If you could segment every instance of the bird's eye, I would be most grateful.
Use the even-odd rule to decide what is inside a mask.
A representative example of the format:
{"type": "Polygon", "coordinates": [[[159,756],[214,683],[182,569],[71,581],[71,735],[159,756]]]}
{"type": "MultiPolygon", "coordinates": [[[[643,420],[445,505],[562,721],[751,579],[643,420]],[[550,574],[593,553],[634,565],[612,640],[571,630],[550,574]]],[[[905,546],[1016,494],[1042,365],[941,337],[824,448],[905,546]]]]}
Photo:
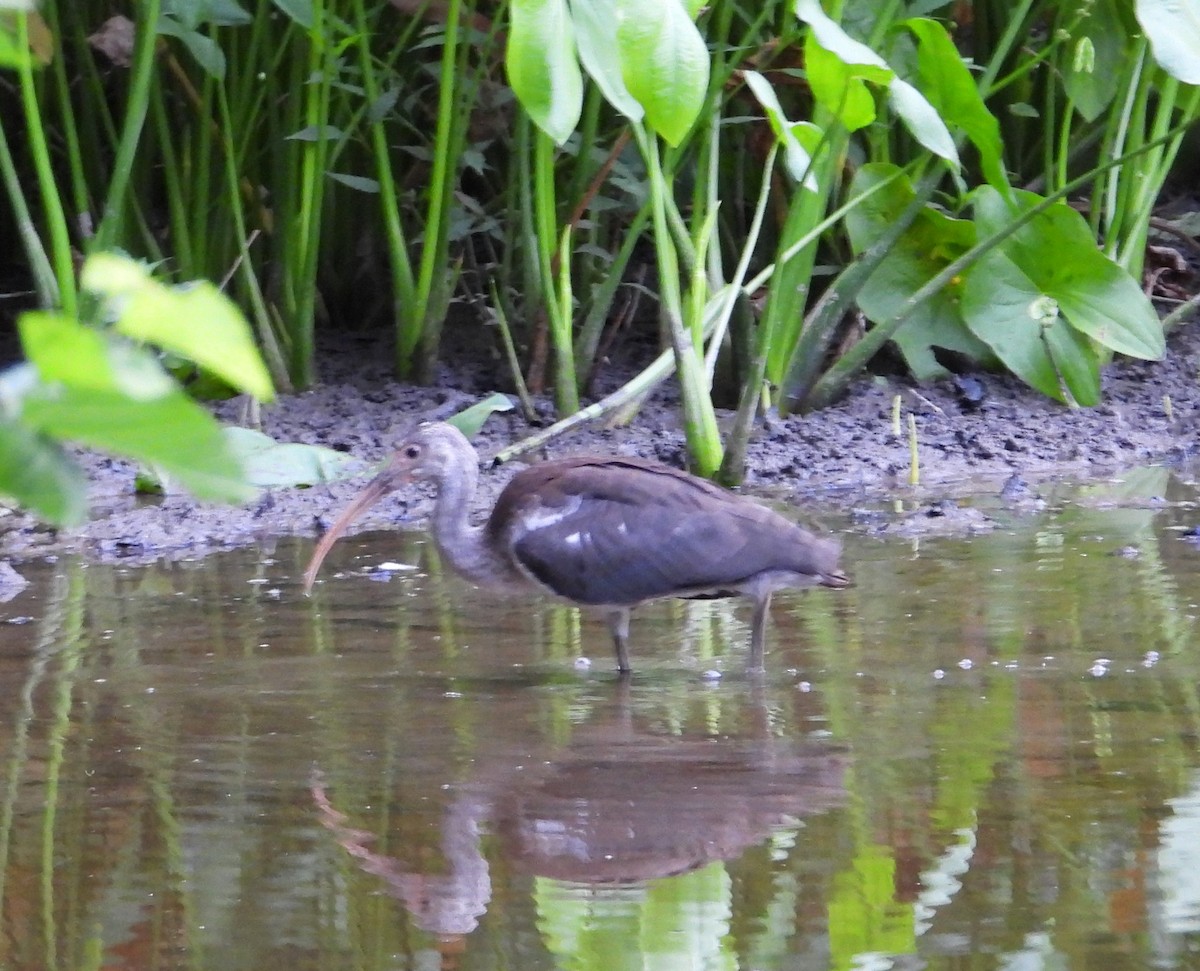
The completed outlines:
{"type": "Polygon", "coordinates": [[[421,450],[419,446],[415,444],[411,444],[403,449],[404,456],[409,459],[415,459],[420,456],[421,450]]]}

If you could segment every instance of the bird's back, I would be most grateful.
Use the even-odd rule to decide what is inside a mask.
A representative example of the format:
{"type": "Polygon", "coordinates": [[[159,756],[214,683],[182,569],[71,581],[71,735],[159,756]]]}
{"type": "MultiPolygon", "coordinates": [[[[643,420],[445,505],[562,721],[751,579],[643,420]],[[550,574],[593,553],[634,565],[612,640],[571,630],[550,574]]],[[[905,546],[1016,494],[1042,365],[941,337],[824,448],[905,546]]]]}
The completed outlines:
{"type": "Polygon", "coordinates": [[[843,586],[847,581],[838,566],[840,547],[834,540],[817,537],[767,508],[680,470],[631,457],[571,457],[537,464],[518,473],[501,494],[486,527],[489,544],[507,550],[516,567],[553,593],[581,603],[616,605],[662,597],[740,593],[755,581],[780,586],[826,585],[843,586]]]}

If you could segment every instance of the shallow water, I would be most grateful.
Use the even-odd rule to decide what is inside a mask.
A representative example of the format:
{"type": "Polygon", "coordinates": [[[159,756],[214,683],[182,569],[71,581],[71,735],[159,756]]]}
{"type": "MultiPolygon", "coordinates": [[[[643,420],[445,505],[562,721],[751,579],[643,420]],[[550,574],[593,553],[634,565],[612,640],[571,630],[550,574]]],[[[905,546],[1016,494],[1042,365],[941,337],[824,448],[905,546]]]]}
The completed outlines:
{"type": "Polygon", "coordinates": [[[1044,488],[1045,508],[981,503],[1000,528],[971,538],[879,538],[848,526],[846,558],[856,586],[776,597],[765,679],[743,676],[748,611],[729,602],[663,603],[634,613],[631,684],[615,679],[604,625],[550,602],[488,598],[442,573],[425,536],[379,533],[347,539],[334,550],[311,600],[298,593],[308,540],[152,568],[98,566],[71,559],[22,567],[32,586],[0,608],[0,968],[24,969],[793,968],[1190,968],[1200,966],[1200,549],[1185,533],[1198,523],[1195,486],[1154,468],[1082,489],[1044,488]]]}

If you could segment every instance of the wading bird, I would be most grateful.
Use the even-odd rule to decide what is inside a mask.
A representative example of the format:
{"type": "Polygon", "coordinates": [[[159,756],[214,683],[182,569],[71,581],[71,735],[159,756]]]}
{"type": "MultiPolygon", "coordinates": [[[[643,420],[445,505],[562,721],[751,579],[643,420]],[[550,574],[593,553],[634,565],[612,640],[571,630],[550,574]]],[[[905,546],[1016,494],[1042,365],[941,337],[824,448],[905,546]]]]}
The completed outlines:
{"type": "Polygon", "coordinates": [[[843,587],[849,582],[838,566],[840,547],[835,540],[818,537],[764,506],[685,472],[648,461],[617,456],[578,456],[537,463],[517,473],[504,488],[484,525],[469,525],[469,506],[478,480],[478,456],[466,437],[452,425],[436,422],[423,424],[398,447],[388,464],[341,513],[316,547],[303,578],[308,592],[329,549],[355,518],[382,497],[413,480],[431,481],[438,492],[433,518],[433,535],[438,549],[460,575],[483,587],[536,590],[606,613],[620,673],[629,673],[628,633],[631,608],[658,598],[750,597],[754,604],[749,670],[762,670],[768,608],[775,589],[816,586],[843,587]]]}

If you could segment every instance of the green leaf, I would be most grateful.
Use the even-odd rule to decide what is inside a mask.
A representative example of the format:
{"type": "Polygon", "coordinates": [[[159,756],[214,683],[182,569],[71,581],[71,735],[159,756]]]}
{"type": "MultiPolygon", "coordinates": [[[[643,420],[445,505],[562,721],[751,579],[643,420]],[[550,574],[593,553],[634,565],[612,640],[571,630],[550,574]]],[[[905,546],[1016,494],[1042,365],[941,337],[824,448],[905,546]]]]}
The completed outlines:
{"type": "MultiPolygon", "coordinates": [[[[1115,352],[1143,359],[1159,359],[1165,351],[1165,339],[1158,316],[1140,286],[1128,273],[1100,252],[1082,215],[1061,202],[1038,216],[1002,244],[1003,251],[1035,284],[1039,293],[1056,301],[1069,324],[1115,352]]],[[[1014,204],[1007,203],[992,187],[984,186],[977,190],[975,201],[976,222],[981,239],[1005,226],[1020,211],[1041,201],[1035,193],[1014,191],[1014,204]]],[[[981,271],[972,269],[971,276],[981,271]]]]}
{"type": "Polygon", "coordinates": [[[671,145],[678,145],[692,127],[704,104],[709,78],[709,57],[706,45],[681,0],[613,0],[618,23],[617,38],[624,82],[629,92],[644,108],[648,126],[671,145]]]}
{"type": "Polygon", "coordinates": [[[1059,316],[1048,319],[1044,311],[1044,295],[1034,281],[1002,251],[993,250],[980,259],[967,275],[962,294],[961,310],[969,328],[993,349],[1006,368],[1043,394],[1060,401],[1068,400],[1063,391],[1064,384],[1078,403],[1091,406],[1099,400],[1099,363],[1089,343],[1059,316]]]}
{"type": "Polygon", "coordinates": [[[643,108],[628,90],[623,79],[621,61],[617,40],[617,21],[611,0],[573,0],[570,7],[576,33],[579,57],[588,74],[600,89],[606,99],[619,113],[633,121],[640,121],[644,115],[643,108]]]}
{"type": "Polygon", "coordinates": [[[448,423],[454,425],[468,438],[474,438],[478,433],[490,415],[497,412],[509,411],[513,409],[512,401],[506,396],[500,393],[496,393],[447,419],[448,423]]]}
{"type": "Polygon", "coordinates": [[[48,522],[61,526],[75,526],[87,519],[86,481],[82,471],[57,443],[50,441],[18,422],[1,422],[0,427],[0,493],[48,522]]]}
{"type": "Polygon", "coordinates": [[[1129,57],[1131,32],[1123,22],[1115,0],[1093,0],[1082,8],[1082,14],[1072,33],[1072,47],[1074,51],[1084,42],[1091,44],[1092,56],[1089,63],[1078,62],[1074,56],[1063,67],[1064,86],[1075,107],[1086,120],[1094,121],[1109,107],[1117,93],[1121,80],[1125,58],[1129,57]]]}
{"type": "Polygon", "coordinates": [[[1200,0],[1136,0],[1135,9],[1137,20],[1149,41],[1155,61],[1171,76],[1187,84],[1200,84],[1200,0]]]}
{"type": "Polygon", "coordinates": [[[286,136],[284,140],[292,140],[309,142],[326,141],[335,141],[341,139],[344,133],[336,126],[324,124],[305,127],[286,136]]]}
{"type": "Polygon", "coordinates": [[[808,24],[812,35],[823,49],[834,54],[845,64],[869,66],[883,70],[889,77],[894,73],[882,57],[868,46],[850,37],[841,26],[826,14],[817,0],[797,0],[795,10],[797,17],[808,24]]]}
{"type": "MultiPolygon", "coordinates": [[[[975,228],[971,222],[952,218],[937,209],[926,206],[864,284],[857,295],[857,303],[869,320],[879,324],[894,317],[911,295],[975,243],[975,228]]],[[[959,310],[961,284],[954,283],[928,299],[895,333],[892,339],[901,352],[913,376],[924,382],[947,374],[934,356],[933,347],[958,351],[985,365],[994,358],[988,347],[967,329],[959,310]]],[[[898,167],[885,163],[868,163],[857,172],[849,191],[851,197],[868,191],[881,182],[892,180],[847,214],[846,223],[854,252],[858,253],[868,248],[899,216],[915,197],[912,185],[905,177],[893,178],[898,167]]]]}
{"type": "Polygon", "coordinates": [[[946,30],[940,22],[923,18],[912,18],[902,23],[917,39],[917,74],[922,92],[946,123],[962,129],[979,153],[983,174],[989,183],[1005,193],[1009,184],[1002,160],[1003,147],[998,121],[987,109],[971,74],[946,30]]]}
{"type": "Polygon", "coordinates": [[[350,476],[362,471],[365,463],[351,455],[324,447],[299,443],[279,443],[269,436],[254,430],[232,426],[222,428],[222,434],[231,453],[239,460],[247,482],[256,487],[309,486],[350,476]]]}
{"type": "Polygon", "coordinates": [[[314,14],[311,0],[272,0],[274,6],[305,30],[312,30],[314,23],[314,14]]]}
{"type": "Polygon", "coordinates": [[[265,401],[274,397],[272,384],[249,327],[239,309],[211,283],[204,281],[179,287],[169,287],[153,279],[145,267],[129,258],[100,253],[87,259],[80,278],[84,288],[111,301],[117,313],[116,330],[139,341],[149,342],[201,365],[235,387],[265,401]]]}
{"type": "Polygon", "coordinates": [[[818,190],[818,184],[812,172],[812,159],[798,139],[791,123],[787,118],[769,81],[757,72],[748,70],[743,74],[747,85],[764,110],[773,131],[785,150],[785,163],[789,172],[795,180],[814,192],[818,190]]]}
{"type": "Polygon", "coordinates": [[[380,93],[377,97],[368,107],[366,119],[369,124],[376,124],[390,115],[398,102],[402,89],[398,86],[392,86],[380,93]]]}
{"type": "Polygon", "coordinates": [[[150,352],[120,342],[107,334],[82,326],[73,318],[57,312],[32,311],[21,315],[18,325],[23,350],[44,383],[61,383],[78,388],[116,392],[135,400],[148,401],[174,393],[176,385],[150,352]]]}
{"type": "Polygon", "coordinates": [[[338,182],[357,191],[369,194],[378,194],[380,190],[380,184],[376,179],[348,174],[329,172],[328,177],[334,181],[338,182]]]}
{"type": "MultiPolygon", "coordinates": [[[[864,82],[860,73],[864,69],[846,64],[835,55],[821,47],[811,31],[804,41],[805,61],[809,85],[817,102],[839,120],[848,131],[856,131],[874,122],[877,116],[875,98],[864,82]]],[[[868,68],[877,77],[881,76],[876,68],[868,68]]],[[[891,76],[890,71],[883,78],[885,83],[891,76]]]]}
{"type": "Polygon", "coordinates": [[[506,68],[511,88],[533,122],[560,147],[575,129],[582,109],[582,76],[576,54],[573,23],[565,0],[513,0],[510,7],[510,28],[506,53],[506,68]]]}
{"type": "Polygon", "coordinates": [[[226,445],[219,425],[206,411],[180,391],[150,401],[138,400],[117,392],[61,385],[31,393],[25,400],[22,417],[30,428],[56,439],[67,440],[130,457],[165,470],[199,498],[222,501],[243,501],[254,496],[254,490],[244,481],[239,464],[226,445]]]}
{"type": "Polygon", "coordinates": [[[157,26],[157,33],[166,36],[174,36],[182,42],[199,66],[212,78],[219,80],[225,78],[226,64],[224,53],[212,38],[180,23],[163,14],[159,20],[157,26]]]}
{"type": "Polygon", "coordinates": [[[952,137],[940,115],[920,91],[900,78],[894,78],[889,85],[889,100],[893,109],[901,118],[905,125],[921,145],[931,152],[947,161],[956,169],[961,167],[957,151],[952,137]]]}
{"type": "Polygon", "coordinates": [[[213,24],[219,26],[241,26],[251,24],[253,20],[252,16],[233,0],[163,0],[162,9],[164,13],[169,14],[191,29],[203,23],[213,24]]]}

